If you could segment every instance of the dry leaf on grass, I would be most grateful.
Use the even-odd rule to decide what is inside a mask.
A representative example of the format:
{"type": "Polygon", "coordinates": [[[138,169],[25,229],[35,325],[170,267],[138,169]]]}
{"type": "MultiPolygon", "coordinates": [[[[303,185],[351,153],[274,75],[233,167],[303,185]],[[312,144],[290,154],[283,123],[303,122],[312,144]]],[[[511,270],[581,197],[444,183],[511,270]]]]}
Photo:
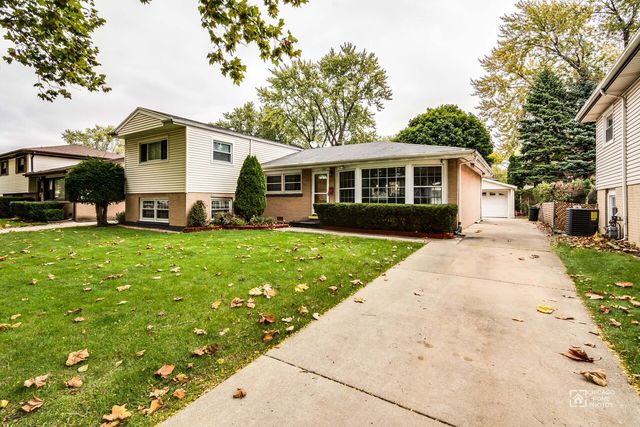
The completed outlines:
{"type": "Polygon", "coordinates": [[[145,415],[149,416],[151,415],[158,410],[163,407],[163,403],[162,399],[158,398],[159,399],[153,399],[150,404],[148,408],[143,408],[142,411],[145,415]]]}
{"type": "Polygon", "coordinates": [[[555,308],[550,306],[542,305],[538,305],[536,308],[537,311],[544,314],[550,314],[554,312],[555,310],[555,308]]]}
{"type": "Polygon", "coordinates": [[[293,325],[291,325],[285,328],[286,333],[287,332],[292,332],[295,328],[295,326],[293,325]]]}
{"type": "Polygon", "coordinates": [[[211,305],[211,307],[213,310],[217,310],[220,306],[222,302],[220,300],[216,300],[218,301],[214,301],[211,305]]]}
{"type": "Polygon", "coordinates": [[[29,413],[39,408],[43,405],[44,401],[36,396],[32,396],[32,398],[26,403],[22,406],[21,407],[22,411],[26,413],[29,413]]]}
{"type": "Polygon", "coordinates": [[[590,381],[602,387],[606,387],[608,383],[607,381],[607,377],[605,372],[600,370],[601,371],[583,371],[579,373],[590,381]]]}
{"type": "Polygon", "coordinates": [[[585,295],[586,297],[592,300],[599,300],[604,299],[604,296],[600,294],[593,292],[589,292],[585,293],[585,295]]]}
{"type": "Polygon", "coordinates": [[[616,282],[615,285],[616,286],[623,288],[628,288],[633,287],[633,283],[632,282],[624,281],[622,282],[616,282]]]}
{"type": "Polygon", "coordinates": [[[118,292],[122,292],[127,290],[131,288],[131,286],[129,285],[124,285],[116,287],[116,289],[118,292]]]}
{"type": "Polygon", "coordinates": [[[149,395],[150,398],[159,398],[163,396],[169,391],[169,387],[165,387],[161,389],[159,389],[157,388],[151,391],[149,395]]]}
{"type": "Polygon", "coordinates": [[[194,328],[193,331],[194,334],[199,335],[206,335],[207,333],[205,329],[198,328],[194,328]]]}
{"type": "Polygon", "coordinates": [[[327,277],[325,275],[321,275],[318,280],[321,282],[323,282],[327,280],[327,277]]]}
{"type": "Polygon", "coordinates": [[[233,398],[237,399],[241,399],[245,397],[246,397],[247,394],[245,390],[241,388],[237,388],[235,392],[233,394],[233,398]]]}
{"type": "Polygon", "coordinates": [[[609,307],[608,307],[604,305],[600,305],[599,308],[601,312],[605,314],[609,313],[610,310],[609,307]]]}
{"type": "Polygon", "coordinates": [[[40,388],[44,386],[49,375],[45,373],[45,375],[38,376],[34,378],[31,378],[25,381],[24,382],[24,387],[29,388],[33,386],[37,387],[35,388],[40,388]]]}
{"type": "Polygon", "coordinates": [[[365,284],[359,279],[356,279],[349,282],[354,286],[361,286],[365,284]]]}
{"type": "Polygon", "coordinates": [[[185,396],[185,390],[181,388],[177,388],[173,393],[172,396],[178,399],[178,400],[182,400],[185,396]]]}
{"type": "Polygon", "coordinates": [[[246,302],[246,307],[252,309],[256,307],[256,304],[253,298],[249,298],[246,302]]]}
{"type": "Polygon", "coordinates": [[[175,302],[179,302],[183,300],[183,297],[174,297],[173,300],[175,302]]]}
{"type": "Polygon", "coordinates": [[[320,319],[320,314],[316,312],[315,311],[312,315],[313,319],[318,320],[320,319]]]}
{"type": "Polygon", "coordinates": [[[269,342],[273,340],[274,335],[279,333],[279,331],[277,330],[266,330],[264,331],[263,332],[263,336],[262,338],[263,342],[269,342]]]}
{"type": "Polygon", "coordinates": [[[21,318],[21,314],[19,313],[15,314],[11,316],[10,315],[10,320],[15,320],[19,318],[20,316],[21,318]]]}
{"type": "Polygon", "coordinates": [[[617,328],[621,328],[622,326],[622,324],[620,322],[613,318],[610,318],[610,325],[617,328]]]}
{"type": "Polygon", "coordinates": [[[235,297],[230,303],[230,307],[233,308],[235,308],[242,307],[244,303],[244,300],[238,297],[235,297]]]}
{"type": "Polygon", "coordinates": [[[1,399],[3,400],[0,400],[0,409],[3,409],[7,407],[9,403],[9,401],[5,399],[1,399]]]}
{"type": "Polygon", "coordinates": [[[155,375],[159,376],[164,379],[166,379],[172,373],[175,368],[175,365],[171,365],[165,364],[159,369],[155,372],[155,375]]]}
{"type": "Polygon", "coordinates": [[[263,314],[260,314],[260,316],[258,320],[258,323],[263,324],[272,324],[276,322],[276,317],[272,314],[267,313],[263,314]]]}
{"type": "Polygon", "coordinates": [[[76,308],[78,309],[68,310],[63,314],[66,316],[72,314],[80,314],[82,312],[82,308],[76,308]]]}
{"type": "Polygon", "coordinates": [[[89,357],[89,353],[87,349],[82,349],[84,350],[81,350],[69,353],[68,358],[66,362],[66,366],[72,366],[76,364],[80,363],[84,361],[89,357]]]}
{"type": "Polygon", "coordinates": [[[130,417],[132,413],[128,411],[126,405],[114,405],[111,410],[111,414],[103,415],[103,420],[110,421],[118,421],[123,420],[130,417]]]}
{"type": "Polygon", "coordinates": [[[294,288],[295,292],[297,292],[301,293],[309,289],[308,285],[304,283],[294,286],[296,287],[294,288]]]}
{"type": "Polygon", "coordinates": [[[190,381],[191,377],[190,377],[183,373],[179,373],[173,378],[173,382],[176,383],[185,383],[190,381]]]}
{"type": "Polygon", "coordinates": [[[85,322],[83,321],[87,320],[83,317],[80,316],[73,319],[74,324],[75,323],[85,322]]]}
{"type": "Polygon", "coordinates": [[[78,376],[74,376],[74,377],[64,382],[64,385],[69,388],[80,388],[83,384],[83,383],[82,379],[78,376]]]}
{"type": "Polygon", "coordinates": [[[218,351],[219,347],[214,344],[210,344],[205,346],[196,348],[192,351],[192,355],[195,356],[200,356],[209,355],[213,354],[218,351]]]}
{"type": "Polygon", "coordinates": [[[86,372],[88,369],[89,365],[84,365],[80,367],[77,370],[77,372],[81,372],[79,373],[86,372]]]}
{"type": "Polygon", "coordinates": [[[286,318],[282,318],[281,321],[285,323],[289,323],[294,320],[293,319],[292,317],[288,317],[286,318]]]}
{"type": "Polygon", "coordinates": [[[300,315],[304,315],[309,313],[309,312],[306,306],[302,306],[298,308],[298,311],[300,315]]]}
{"type": "Polygon", "coordinates": [[[579,347],[570,347],[566,352],[560,353],[564,356],[576,361],[593,363],[594,359],[591,357],[583,350],[579,347]]]}

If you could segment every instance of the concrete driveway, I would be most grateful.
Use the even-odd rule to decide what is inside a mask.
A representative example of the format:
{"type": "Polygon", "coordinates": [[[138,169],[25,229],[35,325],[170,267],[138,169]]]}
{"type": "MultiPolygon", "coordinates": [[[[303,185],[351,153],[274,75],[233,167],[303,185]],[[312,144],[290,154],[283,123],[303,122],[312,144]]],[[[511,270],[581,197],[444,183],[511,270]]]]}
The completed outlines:
{"type": "Polygon", "coordinates": [[[593,322],[575,294],[574,287],[557,257],[551,252],[547,239],[530,223],[519,220],[495,220],[471,227],[463,240],[433,241],[356,294],[367,299],[364,304],[355,304],[351,298],[233,376],[166,422],[165,426],[220,425],[304,425],[325,426],[348,425],[608,425],[640,425],[640,398],[628,384],[616,358],[598,336],[593,322]],[[559,354],[572,345],[580,345],[599,361],[593,364],[577,363],[559,354]],[[605,369],[610,385],[605,388],[589,383],[575,372],[586,369],[605,369]],[[536,312],[538,304],[552,305],[559,310],[552,316],[536,312]],[[245,399],[232,399],[231,394],[238,386],[248,391],[245,399]],[[555,319],[556,313],[575,317],[575,321],[555,319]],[[585,342],[595,343],[596,348],[584,347],[585,342]]]}

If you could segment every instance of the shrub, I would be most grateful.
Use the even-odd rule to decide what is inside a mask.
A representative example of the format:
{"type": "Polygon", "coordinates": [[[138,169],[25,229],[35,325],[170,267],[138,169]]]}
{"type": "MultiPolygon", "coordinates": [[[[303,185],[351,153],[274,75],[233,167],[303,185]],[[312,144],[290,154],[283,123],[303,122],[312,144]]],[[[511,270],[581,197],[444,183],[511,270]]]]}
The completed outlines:
{"type": "Polygon", "coordinates": [[[262,216],[255,216],[250,219],[249,224],[252,225],[268,225],[268,226],[272,225],[276,222],[275,221],[272,217],[262,216]]]}
{"type": "Polygon", "coordinates": [[[188,227],[203,227],[207,225],[207,221],[206,206],[202,200],[197,200],[192,207],[188,217],[188,227]]]}
{"type": "Polygon", "coordinates": [[[122,224],[124,223],[126,219],[125,212],[118,212],[117,214],[116,212],[115,218],[117,222],[117,223],[122,224]]]}
{"type": "Polygon", "coordinates": [[[31,201],[34,199],[29,197],[7,196],[2,196],[0,199],[0,218],[12,218],[15,214],[11,211],[10,206],[10,202],[21,201],[31,201]]]}
{"type": "Polygon", "coordinates": [[[238,178],[233,207],[236,214],[246,220],[250,220],[254,216],[261,216],[266,207],[266,180],[260,164],[255,156],[247,156],[242,167],[238,178]]]}
{"type": "Polygon", "coordinates": [[[222,212],[224,213],[218,213],[213,216],[211,222],[214,225],[221,225],[223,226],[228,225],[232,225],[235,218],[236,217],[232,214],[227,212],[222,212]]]}
{"type": "Polygon", "coordinates": [[[240,217],[234,217],[231,224],[229,225],[238,226],[243,226],[247,225],[247,221],[240,217]]]}
{"type": "Polygon", "coordinates": [[[453,232],[457,227],[457,206],[448,204],[436,205],[370,204],[352,203],[336,203],[332,204],[315,204],[314,208],[320,220],[323,225],[356,228],[431,233],[444,233],[453,232]]]}
{"type": "Polygon", "coordinates": [[[41,202],[25,201],[15,201],[10,204],[11,211],[20,219],[26,221],[52,221],[64,219],[64,210],[63,210],[65,203],[52,201],[41,202]]]}

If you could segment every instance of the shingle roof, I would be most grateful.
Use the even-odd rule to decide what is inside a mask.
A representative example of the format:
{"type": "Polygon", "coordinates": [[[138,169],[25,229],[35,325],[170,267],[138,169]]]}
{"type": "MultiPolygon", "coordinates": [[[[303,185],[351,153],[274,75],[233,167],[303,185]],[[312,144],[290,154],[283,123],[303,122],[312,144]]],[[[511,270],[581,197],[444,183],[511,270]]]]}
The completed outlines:
{"type": "Polygon", "coordinates": [[[20,154],[37,154],[52,155],[60,157],[82,158],[91,157],[96,157],[114,160],[123,158],[123,155],[99,150],[75,144],[66,144],[68,145],[33,147],[23,148],[9,152],[0,154],[0,157],[5,157],[20,154]]]}
{"type": "Polygon", "coordinates": [[[304,150],[263,164],[264,168],[271,169],[281,167],[304,166],[353,162],[419,157],[462,156],[474,153],[475,150],[455,147],[389,142],[370,142],[372,143],[352,144],[304,150]]]}

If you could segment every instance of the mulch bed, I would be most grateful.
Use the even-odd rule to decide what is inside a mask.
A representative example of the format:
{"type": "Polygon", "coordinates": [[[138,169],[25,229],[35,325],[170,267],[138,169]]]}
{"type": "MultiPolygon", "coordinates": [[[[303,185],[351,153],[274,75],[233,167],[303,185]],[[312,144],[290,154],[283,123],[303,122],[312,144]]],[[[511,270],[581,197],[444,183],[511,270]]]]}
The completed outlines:
{"type": "Polygon", "coordinates": [[[625,253],[633,255],[637,257],[640,256],[640,249],[635,244],[625,241],[614,240],[600,236],[592,236],[584,237],[561,235],[556,238],[556,241],[564,243],[573,248],[579,248],[594,249],[602,252],[625,253]]]}

